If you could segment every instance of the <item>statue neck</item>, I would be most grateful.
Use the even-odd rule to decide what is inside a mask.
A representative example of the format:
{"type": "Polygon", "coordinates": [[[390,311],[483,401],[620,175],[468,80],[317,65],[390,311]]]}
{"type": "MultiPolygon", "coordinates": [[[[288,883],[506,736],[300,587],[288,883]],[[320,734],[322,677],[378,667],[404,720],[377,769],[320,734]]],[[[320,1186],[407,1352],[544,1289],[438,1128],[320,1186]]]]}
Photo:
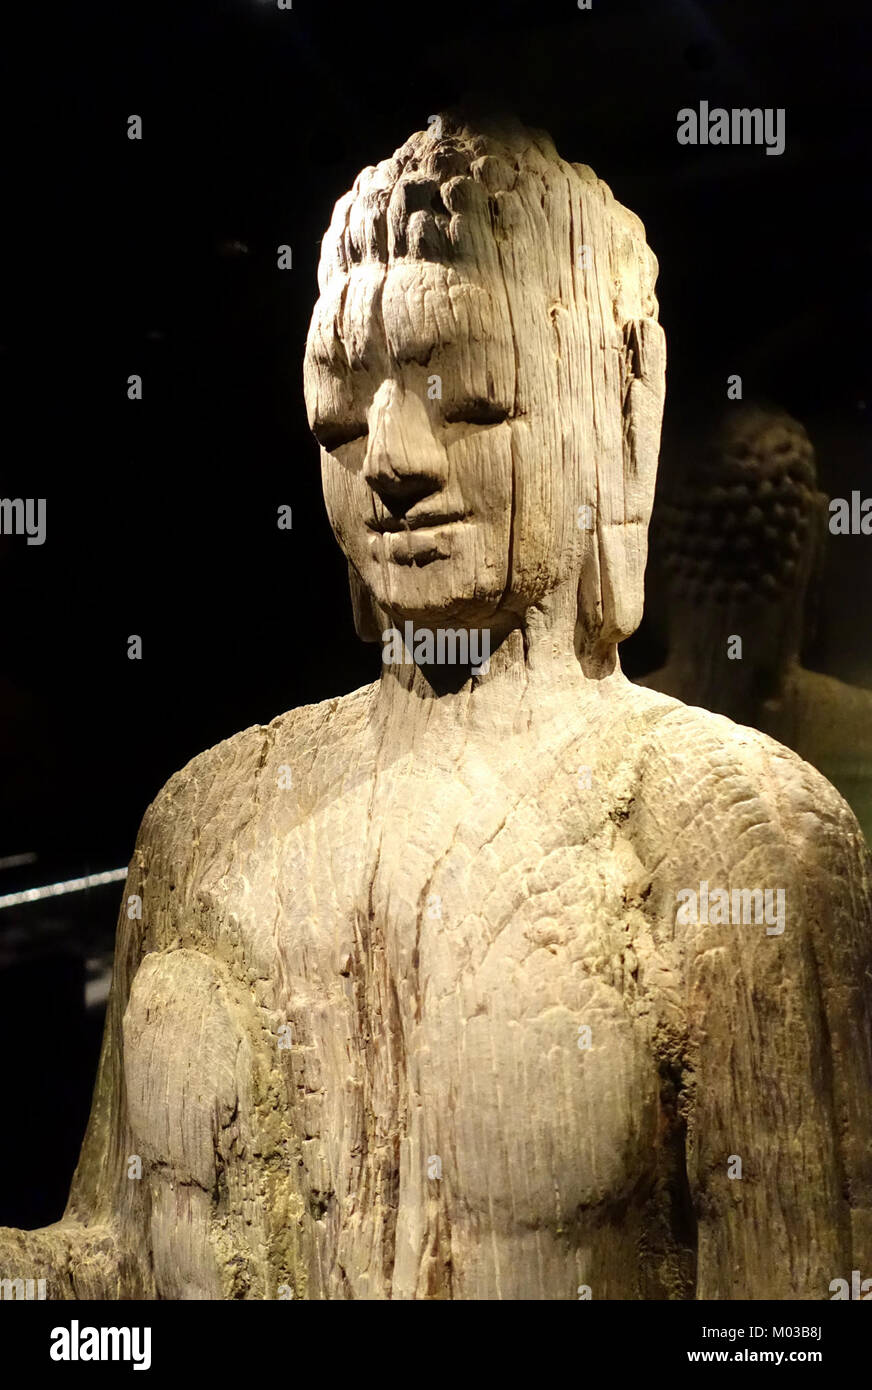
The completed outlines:
{"type": "Polygon", "coordinates": [[[671,615],[669,666],[681,672],[680,698],[690,704],[698,704],[744,723],[755,723],[762,703],[779,698],[789,675],[798,666],[801,631],[801,609],[799,605],[737,605],[732,609],[706,603],[676,607],[671,615]]]}
{"type": "MultiPolygon", "coordinates": [[[[454,739],[459,728],[468,739],[494,751],[501,739],[514,740],[522,732],[533,743],[556,734],[559,729],[582,725],[616,684],[626,685],[614,647],[594,659],[581,648],[576,616],[578,587],[572,582],[556,590],[520,618],[513,617],[490,629],[489,669],[476,675],[466,666],[410,661],[383,666],[377,690],[373,724],[399,746],[454,739]]],[[[415,623],[415,631],[440,631],[435,624],[415,623]]],[[[404,624],[396,619],[394,626],[402,634],[404,624]]],[[[442,623],[443,630],[453,627],[450,622],[442,623]]],[[[481,655],[481,642],[474,651],[481,655]]]]}

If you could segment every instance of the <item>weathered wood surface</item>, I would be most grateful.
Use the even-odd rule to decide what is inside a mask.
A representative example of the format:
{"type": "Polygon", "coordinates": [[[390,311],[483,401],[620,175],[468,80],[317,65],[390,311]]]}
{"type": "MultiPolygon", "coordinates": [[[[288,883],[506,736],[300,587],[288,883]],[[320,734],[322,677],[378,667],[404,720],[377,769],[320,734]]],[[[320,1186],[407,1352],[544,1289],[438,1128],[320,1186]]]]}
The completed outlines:
{"type": "Polygon", "coordinates": [[[41,1233],[0,1232],[0,1263],[19,1275],[47,1275],[54,1297],[275,1298],[286,1285],[296,1298],[575,1298],[584,1284],[595,1298],[829,1298],[829,1281],[872,1266],[872,1056],[870,1052],[870,862],[852,814],[819,774],[764,736],[626,681],[613,643],[638,622],[663,391],[664,352],[644,231],[587,169],[560,161],[547,138],[514,129],[487,136],[446,123],[442,139],[421,133],[341,199],[325,246],[305,372],[310,419],[320,438],[327,509],[349,562],[362,635],[405,621],[487,625],[495,641],[487,674],[386,666],[375,685],[236,734],[176,773],[145,814],[125,892],[142,896],[142,921],[120,916],[115,972],[94,1110],[64,1222],[41,1233]],[[676,921],[676,892],[704,881],[731,889],[784,888],[786,929],[676,921]],[[143,1178],[128,1178],[128,1155],[142,1157],[143,1178]],[[728,1178],[730,1156],[742,1157],[743,1179],[728,1178]],[[593,530],[576,525],[582,506],[592,508],[593,530]],[[442,377],[442,398],[427,395],[432,374],[442,377]]]}

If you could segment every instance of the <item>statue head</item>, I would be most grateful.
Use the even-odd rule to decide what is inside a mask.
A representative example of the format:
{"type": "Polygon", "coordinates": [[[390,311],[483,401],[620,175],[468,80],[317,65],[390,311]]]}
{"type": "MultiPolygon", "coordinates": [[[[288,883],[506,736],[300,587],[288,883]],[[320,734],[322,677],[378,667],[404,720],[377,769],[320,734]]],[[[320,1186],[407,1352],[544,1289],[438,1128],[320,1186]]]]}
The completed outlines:
{"type": "Polygon", "coordinates": [[[822,556],[827,516],[826,497],[818,491],[814,448],[802,424],[777,406],[746,403],[729,406],[696,455],[689,456],[680,477],[656,512],[657,550],[661,551],[668,584],[671,640],[693,633],[695,642],[722,643],[723,631],[765,632],[766,640],[752,643],[753,665],[780,668],[799,651],[806,594],[822,556]]]}
{"type": "Polygon", "coordinates": [[[331,525],[347,558],[358,632],[372,641],[395,619],[510,628],[565,582],[575,585],[582,646],[609,647],[633,631],[641,617],[645,560],[664,395],[665,351],[654,292],[657,268],[640,222],[586,166],[565,163],[547,136],[510,122],[468,124],[445,115],[409,139],[390,159],[364,170],[337,205],[321,247],[319,290],[305,349],[305,393],[310,424],[320,444],[324,493],[331,525]]]}

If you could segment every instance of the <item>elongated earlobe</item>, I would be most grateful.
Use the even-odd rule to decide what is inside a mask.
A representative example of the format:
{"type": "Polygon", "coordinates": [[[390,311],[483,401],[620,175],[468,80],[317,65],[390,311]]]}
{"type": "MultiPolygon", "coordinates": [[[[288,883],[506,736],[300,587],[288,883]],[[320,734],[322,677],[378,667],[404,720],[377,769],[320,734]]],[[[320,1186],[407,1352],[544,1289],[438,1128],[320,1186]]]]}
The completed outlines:
{"type": "Polygon", "coordinates": [[[625,382],[622,410],[622,453],[619,477],[602,476],[602,465],[598,459],[598,491],[601,502],[597,513],[596,542],[597,560],[591,564],[589,578],[582,577],[580,598],[587,611],[579,614],[587,631],[595,628],[594,613],[597,607],[602,614],[598,640],[603,646],[618,643],[630,635],[641,621],[644,601],[644,577],[647,558],[647,530],[652,512],[665,391],[665,334],[657,321],[647,317],[628,321],[624,328],[625,382]]]}
{"type": "Polygon", "coordinates": [[[348,569],[349,585],[351,597],[355,629],[360,639],[366,642],[379,642],[382,636],[370,595],[356,569],[349,562],[348,569]]]}

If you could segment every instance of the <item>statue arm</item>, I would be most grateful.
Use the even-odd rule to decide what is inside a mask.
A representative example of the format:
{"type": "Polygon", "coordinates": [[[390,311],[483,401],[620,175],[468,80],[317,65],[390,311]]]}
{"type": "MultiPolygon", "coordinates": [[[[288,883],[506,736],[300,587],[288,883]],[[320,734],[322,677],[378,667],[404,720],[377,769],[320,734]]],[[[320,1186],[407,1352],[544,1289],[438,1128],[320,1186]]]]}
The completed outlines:
{"type": "Polygon", "coordinates": [[[774,813],[770,824],[749,815],[745,832],[732,837],[730,883],[786,889],[785,931],[768,935],[763,925],[693,926],[686,939],[689,1085],[687,1171],[698,1233],[697,1298],[831,1298],[830,1283],[858,1268],[872,1277],[872,918],[869,856],[853,816],[829,784],[806,765],[779,749],[771,764],[776,776],[765,798],[774,813]]]}
{"type": "Polygon", "coordinates": [[[127,918],[128,895],[142,893],[141,883],[147,871],[153,806],[144,818],[130,866],[119,915],[112,982],[97,1077],[88,1126],[63,1217],[59,1222],[33,1232],[0,1227],[0,1277],[45,1280],[47,1299],[153,1298],[146,1201],[142,1183],[128,1178],[128,1156],[132,1153],[124,1083],[122,1022],[132,980],[143,954],[142,921],[127,918]]]}

